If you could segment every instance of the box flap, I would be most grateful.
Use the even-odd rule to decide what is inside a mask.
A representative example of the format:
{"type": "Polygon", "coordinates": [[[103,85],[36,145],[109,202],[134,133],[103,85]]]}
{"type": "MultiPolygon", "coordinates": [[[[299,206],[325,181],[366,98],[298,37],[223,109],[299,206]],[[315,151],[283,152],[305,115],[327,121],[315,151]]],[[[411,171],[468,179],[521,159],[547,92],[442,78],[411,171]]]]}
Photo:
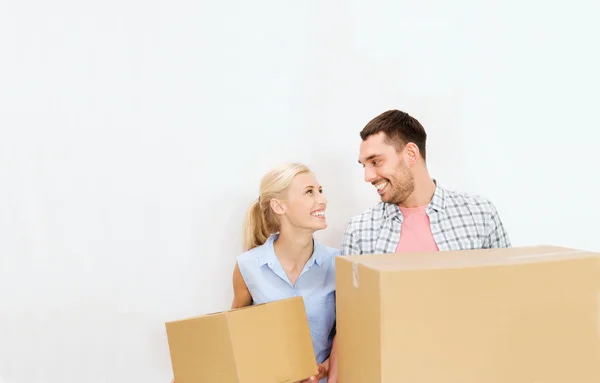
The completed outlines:
{"type": "Polygon", "coordinates": [[[339,256],[340,259],[365,266],[380,271],[392,271],[453,268],[478,267],[560,261],[581,258],[600,257],[600,253],[596,253],[562,247],[550,246],[531,246],[527,247],[515,247],[509,248],[435,252],[413,253],[401,253],[339,256]]]}

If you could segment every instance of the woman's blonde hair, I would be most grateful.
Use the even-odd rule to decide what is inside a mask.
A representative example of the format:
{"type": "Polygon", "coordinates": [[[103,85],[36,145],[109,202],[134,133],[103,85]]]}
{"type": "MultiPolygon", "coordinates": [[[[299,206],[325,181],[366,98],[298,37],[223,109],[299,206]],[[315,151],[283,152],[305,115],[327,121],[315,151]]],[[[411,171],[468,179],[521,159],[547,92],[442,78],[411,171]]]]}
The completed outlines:
{"type": "Polygon", "coordinates": [[[251,205],[247,213],[244,224],[244,238],[243,245],[245,251],[264,244],[271,234],[278,232],[280,227],[280,223],[279,219],[270,206],[270,201],[274,198],[282,199],[289,188],[295,176],[299,174],[312,172],[307,166],[297,163],[285,163],[270,171],[262,178],[260,185],[260,191],[258,199],[251,205]]]}

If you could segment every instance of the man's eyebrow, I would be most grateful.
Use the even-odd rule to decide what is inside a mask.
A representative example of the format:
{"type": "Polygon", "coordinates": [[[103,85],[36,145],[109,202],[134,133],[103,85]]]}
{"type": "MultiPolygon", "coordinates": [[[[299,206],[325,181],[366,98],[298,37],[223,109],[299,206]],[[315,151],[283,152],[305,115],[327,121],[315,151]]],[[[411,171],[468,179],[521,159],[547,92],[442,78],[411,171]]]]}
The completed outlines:
{"type": "MultiPolygon", "coordinates": [[[[369,161],[377,157],[378,156],[379,156],[378,154],[374,154],[369,156],[363,161],[365,162],[369,161]]],[[[361,160],[359,158],[358,163],[361,164],[362,164],[361,160]]]]}

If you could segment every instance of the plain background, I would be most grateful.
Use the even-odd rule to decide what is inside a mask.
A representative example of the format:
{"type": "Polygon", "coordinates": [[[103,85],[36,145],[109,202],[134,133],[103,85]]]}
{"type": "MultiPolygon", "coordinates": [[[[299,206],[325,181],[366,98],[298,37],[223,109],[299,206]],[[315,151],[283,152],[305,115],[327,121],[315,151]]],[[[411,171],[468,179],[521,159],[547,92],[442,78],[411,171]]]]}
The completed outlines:
{"type": "Polygon", "coordinates": [[[302,161],[314,169],[329,199],[328,229],[317,236],[330,246],[340,246],[346,221],[378,201],[373,187],[365,183],[357,160],[360,130],[373,116],[395,107],[416,116],[429,132],[428,161],[431,173],[444,187],[484,195],[496,204],[514,245],[552,244],[600,251],[598,187],[600,75],[598,6],[596,1],[572,1],[567,4],[516,0],[491,2],[459,1],[234,1],[214,2],[167,0],[52,1],[0,0],[0,383],[168,383],[172,376],[164,328],[164,321],[228,308],[232,298],[231,271],[241,248],[241,222],[248,206],[257,197],[260,177],[271,167],[283,161],[302,161]]]}

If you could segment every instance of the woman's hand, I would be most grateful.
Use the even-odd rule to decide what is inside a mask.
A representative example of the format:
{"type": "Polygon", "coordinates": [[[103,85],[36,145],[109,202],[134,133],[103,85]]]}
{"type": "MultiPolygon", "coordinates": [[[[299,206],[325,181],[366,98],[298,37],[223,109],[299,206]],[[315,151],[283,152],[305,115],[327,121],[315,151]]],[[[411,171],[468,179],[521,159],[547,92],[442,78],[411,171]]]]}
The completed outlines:
{"type": "MultiPolygon", "coordinates": [[[[312,376],[308,379],[297,383],[317,383],[322,379],[328,377],[329,373],[329,358],[322,363],[317,365],[318,369],[318,372],[316,376],[312,376]]],[[[171,383],[175,383],[175,382],[174,378],[171,382],[171,383]]],[[[336,382],[330,382],[333,383],[338,383],[336,382]]]]}
{"type": "Polygon", "coordinates": [[[316,376],[312,376],[309,378],[298,383],[317,383],[322,379],[328,377],[329,371],[329,358],[322,363],[317,365],[318,369],[318,372],[316,376]]]}

